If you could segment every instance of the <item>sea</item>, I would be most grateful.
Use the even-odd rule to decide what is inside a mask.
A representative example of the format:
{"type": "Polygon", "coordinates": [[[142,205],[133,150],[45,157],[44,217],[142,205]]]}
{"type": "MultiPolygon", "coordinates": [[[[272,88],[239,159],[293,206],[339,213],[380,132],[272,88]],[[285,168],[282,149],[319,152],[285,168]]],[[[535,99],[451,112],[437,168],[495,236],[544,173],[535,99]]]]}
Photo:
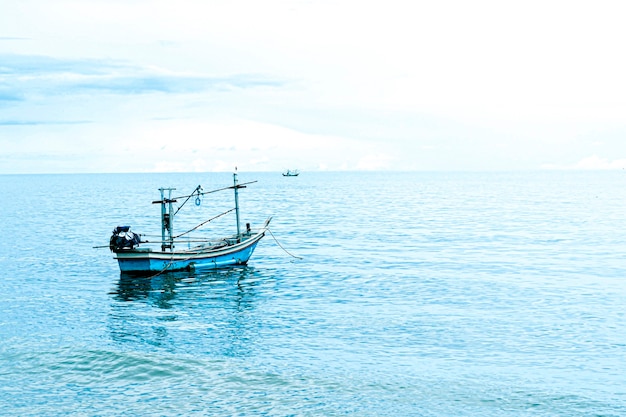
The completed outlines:
{"type": "MultiPolygon", "coordinates": [[[[141,234],[160,234],[159,187],[173,187],[182,197],[201,185],[204,191],[232,186],[232,173],[17,175],[0,175],[2,238],[0,242],[0,416],[626,416],[626,171],[451,172],[303,172],[297,177],[283,177],[280,172],[239,172],[241,221],[257,229],[271,216],[270,228],[246,266],[213,271],[166,272],[147,277],[123,276],[107,244],[113,228],[122,224],[141,234]]],[[[181,230],[235,206],[231,189],[190,200],[177,214],[175,227],[181,230]]],[[[232,213],[210,221],[201,233],[220,235],[235,233],[235,219],[232,213]]]]}

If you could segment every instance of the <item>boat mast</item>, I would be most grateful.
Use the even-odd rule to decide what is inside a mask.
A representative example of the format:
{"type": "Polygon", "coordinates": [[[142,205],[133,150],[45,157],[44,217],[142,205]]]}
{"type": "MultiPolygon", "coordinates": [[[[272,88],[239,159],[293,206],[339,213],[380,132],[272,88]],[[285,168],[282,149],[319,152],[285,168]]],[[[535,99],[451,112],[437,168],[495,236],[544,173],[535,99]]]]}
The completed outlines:
{"type": "Polygon", "coordinates": [[[173,237],[173,203],[177,200],[172,200],[171,195],[172,191],[176,188],[159,188],[161,195],[161,200],[157,202],[161,204],[161,218],[162,240],[161,250],[165,251],[168,247],[171,252],[174,248],[173,237]],[[165,198],[165,191],[169,192],[167,198],[165,198]],[[166,237],[166,231],[167,233],[167,240],[166,237]]]}
{"type": "Polygon", "coordinates": [[[240,214],[239,210],[238,193],[238,189],[239,187],[237,178],[237,174],[236,171],[233,175],[234,186],[235,204],[236,219],[237,233],[237,240],[239,243],[241,234],[240,231],[240,214]]]}

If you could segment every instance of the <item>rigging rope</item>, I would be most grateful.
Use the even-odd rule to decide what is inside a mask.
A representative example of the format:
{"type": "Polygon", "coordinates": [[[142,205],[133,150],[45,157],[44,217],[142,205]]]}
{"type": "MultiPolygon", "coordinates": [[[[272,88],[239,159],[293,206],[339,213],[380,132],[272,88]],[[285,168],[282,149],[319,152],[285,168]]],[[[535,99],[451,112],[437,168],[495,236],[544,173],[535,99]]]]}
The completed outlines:
{"type": "Polygon", "coordinates": [[[203,222],[199,224],[193,228],[185,232],[173,237],[172,239],[180,238],[180,237],[185,235],[195,230],[209,222],[235,210],[235,208],[233,208],[229,210],[218,215],[203,222]]]}
{"type": "MultiPolygon", "coordinates": [[[[186,196],[186,200],[180,205],[174,214],[175,215],[177,214],[188,201],[192,196],[197,194],[196,205],[198,206],[200,205],[198,201],[199,201],[202,190],[202,189],[201,185],[198,185],[194,191],[190,195],[186,196]]],[[[182,197],[177,197],[175,200],[179,198],[184,198],[182,197]]]]}
{"type": "Polygon", "coordinates": [[[273,238],[274,240],[283,251],[292,257],[297,259],[302,260],[303,258],[292,254],[283,247],[278,241],[269,228],[266,228],[266,229],[270,234],[273,238]]]}

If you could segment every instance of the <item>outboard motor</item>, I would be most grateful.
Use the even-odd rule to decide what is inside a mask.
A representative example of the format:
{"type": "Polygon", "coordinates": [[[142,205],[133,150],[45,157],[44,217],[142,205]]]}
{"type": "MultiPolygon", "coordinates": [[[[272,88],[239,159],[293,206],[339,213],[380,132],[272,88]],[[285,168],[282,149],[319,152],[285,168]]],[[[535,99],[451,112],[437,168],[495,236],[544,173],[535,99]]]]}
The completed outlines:
{"type": "Polygon", "coordinates": [[[110,250],[113,252],[119,252],[126,249],[133,249],[137,245],[141,243],[139,235],[134,233],[130,231],[130,226],[117,226],[113,231],[113,233],[110,239],[110,250]]]}

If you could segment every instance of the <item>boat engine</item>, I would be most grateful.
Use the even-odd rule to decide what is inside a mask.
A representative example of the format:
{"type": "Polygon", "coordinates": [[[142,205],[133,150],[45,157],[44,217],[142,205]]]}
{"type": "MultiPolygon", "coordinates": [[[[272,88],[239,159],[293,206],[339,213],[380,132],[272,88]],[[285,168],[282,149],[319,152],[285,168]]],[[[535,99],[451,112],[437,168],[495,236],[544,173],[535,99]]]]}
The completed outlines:
{"type": "Polygon", "coordinates": [[[113,233],[110,239],[110,250],[113,252],[119,252],[126,249],[133,249],[135,245],[139,245],[141,243],[139,235],[134,233],[130,231],[130,226],[117,226],[113,231],[113,233]]]}

